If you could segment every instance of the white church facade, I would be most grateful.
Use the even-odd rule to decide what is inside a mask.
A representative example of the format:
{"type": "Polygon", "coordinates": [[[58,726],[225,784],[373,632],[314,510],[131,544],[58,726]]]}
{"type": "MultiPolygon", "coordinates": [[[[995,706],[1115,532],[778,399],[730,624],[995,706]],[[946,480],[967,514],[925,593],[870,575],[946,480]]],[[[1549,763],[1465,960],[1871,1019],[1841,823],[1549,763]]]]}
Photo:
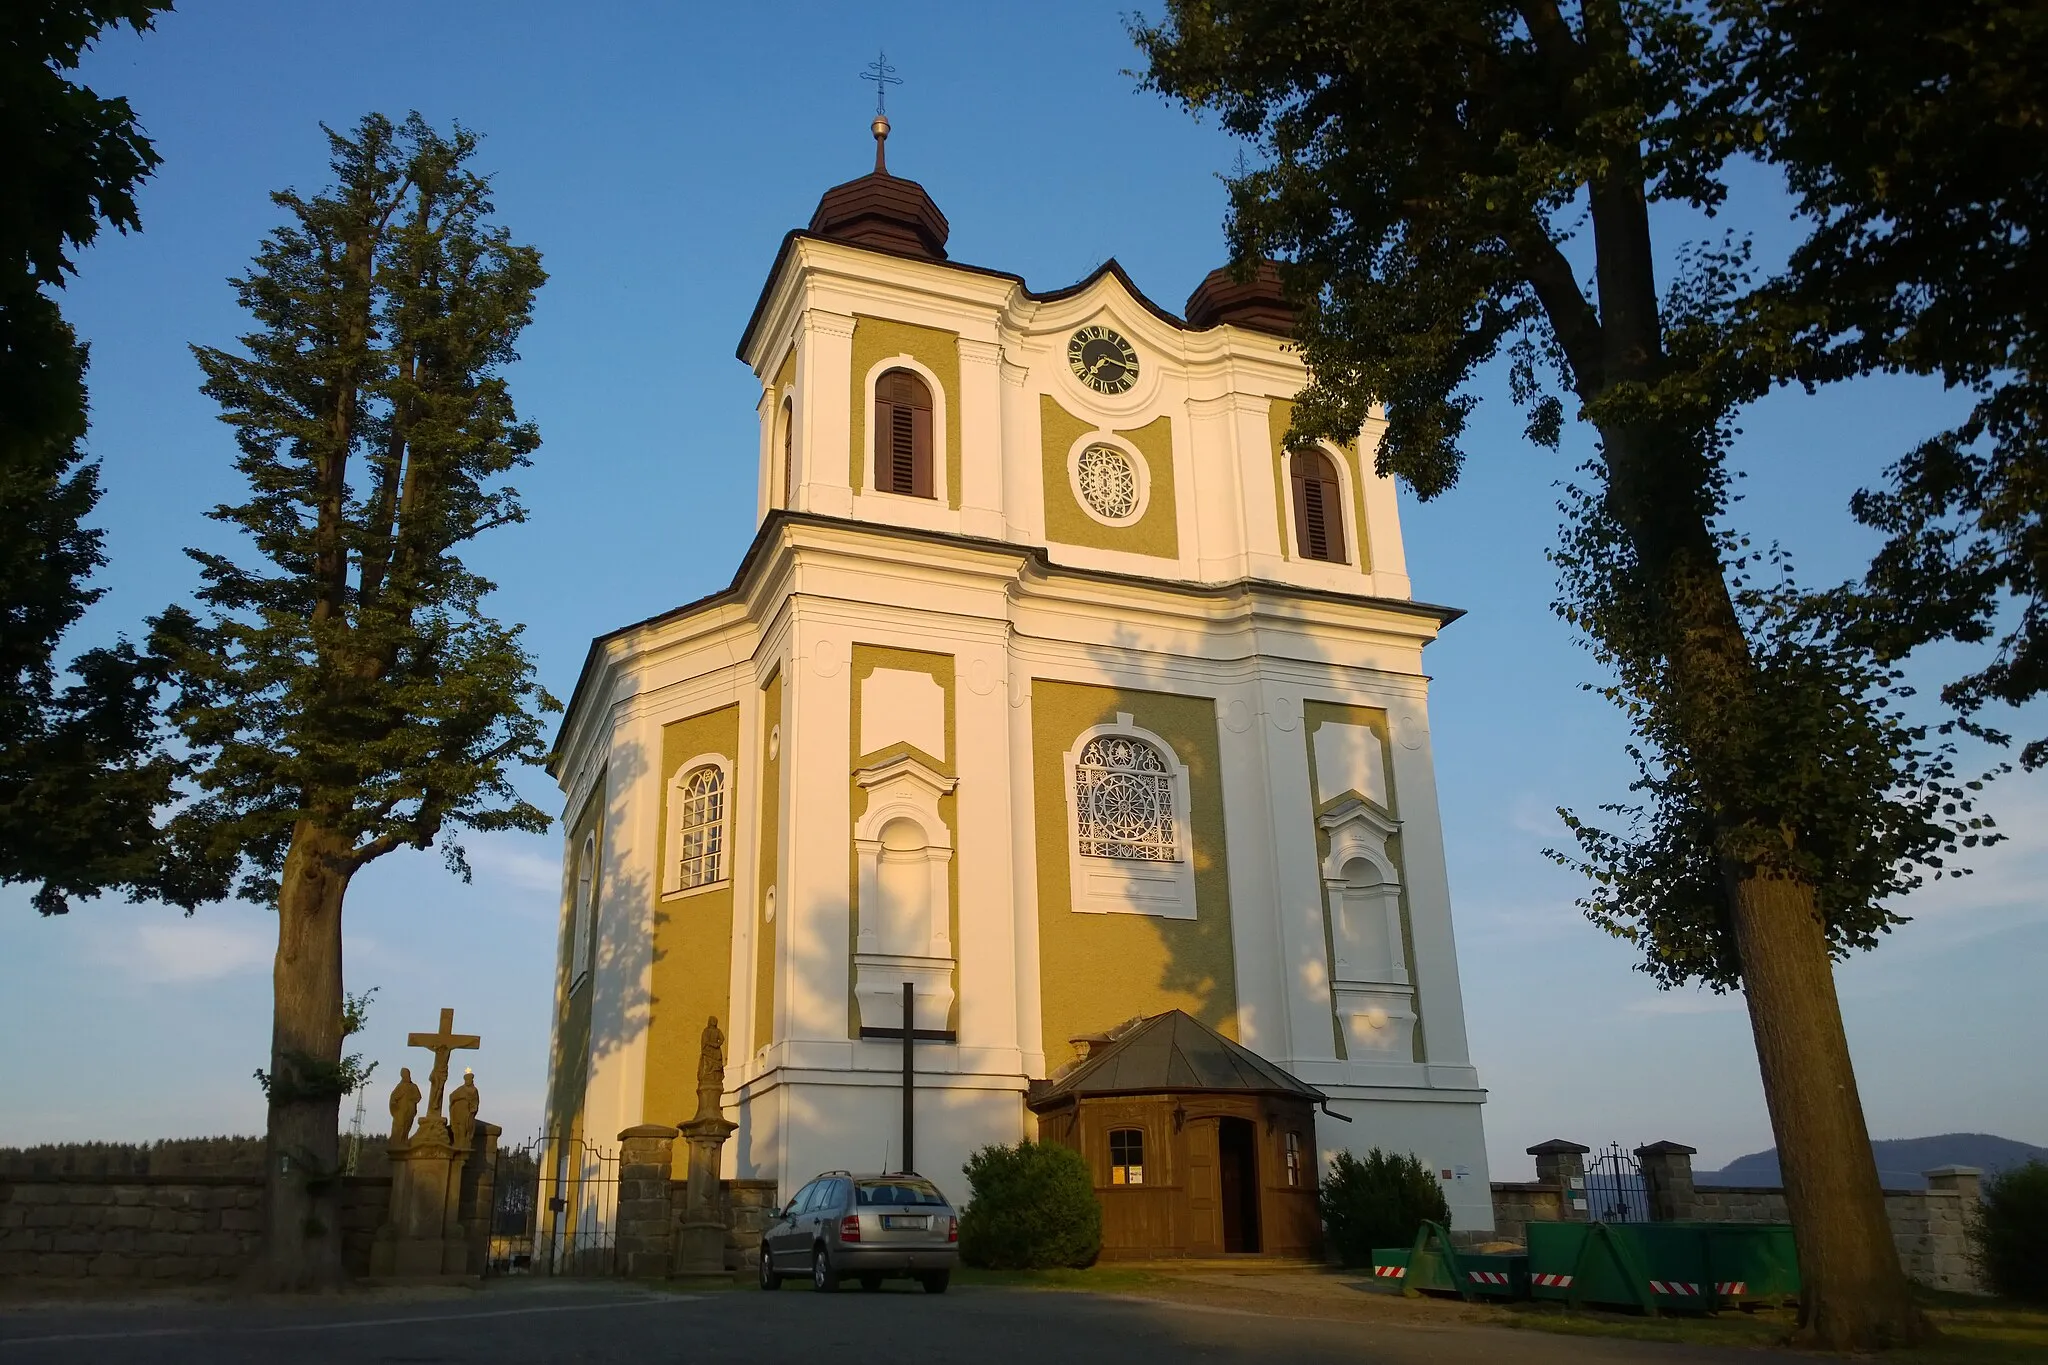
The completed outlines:
{"type": "Polygon", "coordinates": [[[896,1164],[905,982],[914,996],[918,1168],[962,1198],[961,1163],[979,1146],[1035,1135],[1027,1094],[1129,1020],[1180,1009],[1329,1097],[1309,1141],[1325,1161],[1338,1149],[1413,1152],[1442,1174],[1458,1227],[1491,1226],[1478,1079],[1469,1060],[1433,771],[1424,648],[1456,613],[1411,598],[1393,484],[1374,475],[1372,426],[1353,445],[1287,449],[1290,402],[1305,380],[1273,282],[1209,277],[1180,318],[1147,301],[1113,262],[1077,285],[1041,295],[1014,276],[947,260],[945,220],[920,186],[881,170],[827,192],[809,229],[786,237],[738,350],[760,382],[757,535],[727,589],[594,641],[550,762],[566,798],[563,904],[548,1123],[603,1144],[637,1123],[680,1123],[694,1112],[700,1031],[714,1015],[726,1035],[727,1176],[778,1180],[785,1196],[821,1170],[896,1164]]]}

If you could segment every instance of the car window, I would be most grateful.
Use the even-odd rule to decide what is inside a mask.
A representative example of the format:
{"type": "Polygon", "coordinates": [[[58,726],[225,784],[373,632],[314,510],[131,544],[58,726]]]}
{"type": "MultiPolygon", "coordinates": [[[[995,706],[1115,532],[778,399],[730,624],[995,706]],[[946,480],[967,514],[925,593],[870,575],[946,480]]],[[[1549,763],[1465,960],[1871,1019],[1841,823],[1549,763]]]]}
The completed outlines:
{"type": "Polygon", "coordinates": [[[787,1208],[787,1216],[793,1216],[806,1210],[808,1202],[816,1190],[819,1182],[813,1181],[802,1187],[792,1198],[787,1208]]]}
{"type": "Polygon", "coordinates": [[[863,1180],[858,1183],[856,1197],[860,1206],[928,1206],[943,1205],[947,1202],[934,1185],[925,1180],[896,1178],[887,1180],[863,1180]]]}
{"type": "Polygon", "coordinates": [[[835,1179],[827,1183],[827,1190],[821,1205],[821,1210],[835,1210],[843,1206],[847,1201],[846,1197],[849,1192],[850,1182],[843,1179],[835,1179]]]}

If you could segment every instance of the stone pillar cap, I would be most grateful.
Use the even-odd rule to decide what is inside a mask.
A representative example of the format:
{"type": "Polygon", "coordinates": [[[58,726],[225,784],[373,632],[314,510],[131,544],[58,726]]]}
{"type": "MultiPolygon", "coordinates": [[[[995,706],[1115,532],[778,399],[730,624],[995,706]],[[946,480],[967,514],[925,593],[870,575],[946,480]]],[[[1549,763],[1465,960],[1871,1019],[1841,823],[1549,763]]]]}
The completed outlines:
{"type": "Polygon", "coordinates": [[[641,1124],[622,1131],[619,1135],[620,1141],[642,1138],[675,1138],[679,1131],[674,1126],[659,1124],[641,1124]]]}
{"type": "Polygon", "coordinates": [[[1697,1149],[1668,1140],[1662,1140],[1635,1149],[1635,1156],[1687,1155],[1697,1154],[1697,1149]]]}
{"type": "Polygon", "coordinates": [[[1590,1151],[1590,1147],[1559,1138],[1554,1138],[1526,1149],[1527,1154],[1538,1156],[1569,1154],[1584,1154],[1590,1151]]]}
{"type": "Polygon", "coordinates": [[[1930,1169],[1921,1173],[1926,1177],[1947,1176],[1982,1176],[1982,1168],[1951,1164],[1930,1169]]]}

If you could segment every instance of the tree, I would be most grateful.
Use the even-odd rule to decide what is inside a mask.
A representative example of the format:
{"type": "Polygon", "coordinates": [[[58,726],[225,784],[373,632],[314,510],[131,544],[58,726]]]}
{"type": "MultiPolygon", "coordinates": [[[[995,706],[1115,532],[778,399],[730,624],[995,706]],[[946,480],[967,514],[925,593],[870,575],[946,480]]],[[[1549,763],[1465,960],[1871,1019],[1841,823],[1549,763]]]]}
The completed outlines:
{"type": "Polygon", "coordinates": [[[1414,1154],[1387,1153],[1375,1146],[1362,1160],[1340,1149],[1316,1189],[1318,1208],[1333,1251],[1344,1266],[1371,1265],[1376,1248],[1410,1246],[1425,1219],[1448,1229],[1452,1219],[1443,1188],[1432,1171],[1414,1154]]]}
{"type": "Polygon", "coordinates": [[[0,541],[0,882],[41,883],[33,901],[44,914],[64,913],[70,897],[153,878],[153,812],[168,799],[175,765],[158,750],[154,703],[159,672],[126,643],[85,652],[62,680],[56,656],[62,636],[101,595],[88,581],[105,560],[101,532],[84,524],[99,499],[98,469],[79,449],[87,427],[86,350],[65,321],[53,296],[104,223],[124,231],[140,228],[133,192],[159,161],[126,99],[103,97],[69,79],[90,43],[109,26],[148,31],[169,0],[19,0],[0,16],[0,313],[0,524],[8,529],[0,541]]]}
{"type": "MultiPolygon", "coordinates": [[[[1948,0],[1871,6],[1848,0],[1719,0],[1767,154],[1783,166],[1813,229],[1778,288],[1806,317],[1804,374],[1821,379],[1885,369],[1937,376],[1977,398],[1965,422],[1907,452],[1889,472],[1889,488],[1861,493],[1851,504],[1858,519],[1888,535],[1866,579],[1874,643],[1889,658],[1936,638],[1997,643],[1990,661],[1947,687],[1943,696],[1968,719],[1994,701],[2016,706],[2048,691],[2048,141],[2048,10],[2017,0],[1948,0]]],[[[2022,748],[2025,767],[2048,766],[2048,736],[2022,748]]],[[[2005,738],[1971,719],[1976,732],[2005,738]]]]}
{"type": "Polygon", "coordinates": [[[441,846],[451,869],[468,876],[458,831],[545,830],[550,819],[511,788],[510,767],[542,758],[539,712],[558,706],[537,684],[519,634],[484,613],[490,583],[464,567],[458,549],[481,532],[525,519],[516,491],[500,482],[539,446],[535,428],[519,419],[502,373],[544,278],[538,253],[492,223],[488,181],[468,167],[478,138],[459,126],[444,136],[415,114],[400,125],[371,114],[347,135],[328,130],[335,187],[312,198],[274,193],[285,215],[235,289],[257,324],[238,352],[195,346],[205,385],[235,433],[250,497],[210,514],[247,532],[253,556],[197,551],[205,618],[174,607],[155,620],[154,647],[176,666],[179,690],[171,715],[197,758],[195,798],[170,821],[171,844],[186,865],[278,910],[273,1033],[264,1086],[268,1101],[268,1270],[278,1288],[327,1286],[340,1278],[340,1229],[333,1202],[339,1099],[362,1077],[340,1054],[347,1023],[342,970],[342,908],[351,877],[395,849],[441,846]]]}
{"type": "Polygon", "coordinates": [[[1727,523],[1731,415],[1796,368],[1797,305],[1759,295],[1740,239],[1692,246],[1670,287],[1659,292],[1650,205],[1662,200],[1707,214],[1725,200],[1724,165],[1755,133],[1740,107],[1728,46],[1686,0],[1169,0],[1164,22],[1134,28],[1151,85],[1257,144],[1264,162],[1231,178],[1230,237],[1235,258],[1274,257],[1302,314],[1296,337],[1310,377],[1295,410],[1293,437],[1351,440],[1384,403],[1377,465],[1429,499],[1456,483],[1474,371],[1505,349],[1532,439],[1555,446],[1565,417],[1560,387],[1595,434],[1597,453],[1566,498],[1559,613],[1583,632],[1635,734],[1641,804],[1607,807],[1623,824],[1609,831],[1567,814],[1593,887],[1583,903],[1592,919],[1643,949],[1642,967],[1664,986],[1690,980],[1745,992],[1801,1260],[1803,1338],[1833,1348],[1882,1346],[1922,1335],[1891,1240],[1835,993],[1832,958],[1872,944],[1898,920],[1885,903],[1985,834],[1947,748],[1898,713],[1898,679],[1852,634],[1833,595],[1801,593],[1780,555],[1755,553],[1727,523]]]}

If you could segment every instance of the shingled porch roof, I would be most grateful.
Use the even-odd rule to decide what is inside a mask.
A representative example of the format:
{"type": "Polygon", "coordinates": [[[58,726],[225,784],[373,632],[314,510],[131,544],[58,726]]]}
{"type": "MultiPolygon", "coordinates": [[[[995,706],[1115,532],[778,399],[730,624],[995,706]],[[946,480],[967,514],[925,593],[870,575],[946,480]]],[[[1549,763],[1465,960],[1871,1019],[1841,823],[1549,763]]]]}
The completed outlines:
{"type": "Polygon", "coordinates": [[[1035,1112],[1079,1097],[1169,1092],[1222,1092],[1279,1095],[1319,1104],[1326,1100],[1324,1093],[1181,1011],[1175,1010],[1150,1017],[1093,1051],[1090,1056],[1065,1075],[1041,1087],[1034,1086],[1027,1102],[1035,1112]]]}

